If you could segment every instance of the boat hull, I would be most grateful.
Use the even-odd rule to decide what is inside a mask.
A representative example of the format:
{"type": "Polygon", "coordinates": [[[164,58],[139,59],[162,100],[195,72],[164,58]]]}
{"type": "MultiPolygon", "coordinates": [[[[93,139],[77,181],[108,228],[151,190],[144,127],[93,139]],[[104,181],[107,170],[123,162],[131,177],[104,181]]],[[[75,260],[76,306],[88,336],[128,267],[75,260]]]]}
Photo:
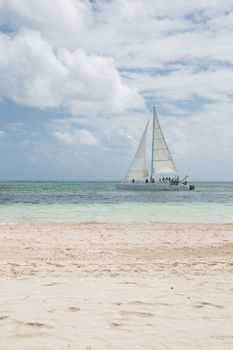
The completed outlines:
{"type": "Polygon", "coordinates": [[[120,183],[115,186],[119,190],[127,190],[140,191],[186,191],[193,190],[195,186],[191,185],[178,184],[154,183],[120,183]]]}

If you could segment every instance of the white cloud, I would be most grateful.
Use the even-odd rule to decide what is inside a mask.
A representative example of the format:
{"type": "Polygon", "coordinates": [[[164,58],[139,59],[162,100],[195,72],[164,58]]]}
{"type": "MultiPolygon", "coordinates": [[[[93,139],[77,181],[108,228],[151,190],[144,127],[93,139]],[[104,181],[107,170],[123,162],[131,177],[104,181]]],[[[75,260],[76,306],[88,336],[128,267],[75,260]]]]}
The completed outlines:
{"type": "Polygon", "coordinates": [[[102,56],[93,55],[89,56],[82,49],[72,53],[69,51],[64,49],[59,52],[59,59],[67,69],[67,78],[62,86],[65,92],[66,103],[73,112],[83,110],[87,111],[95,109],[102,111],[117,111],[121,112],[128,108],[139,107],[143,107],[143,99],[140,97],[135,88],[130,88],[123,83],[117,70],[113,59],[102,56]],[[91,106],[91,102],[94,102],[94,106],[91,106]]]}
{"type": "Polygon", "coordinates": [[[98,142],[96,138],[87,130],[81,129],[79,130],[75,129],[77,130],[56,131],[54,132],[54,136],[59,140],[69,145],[75,145],[80,144],[84,145],[93,146],[97,145],[98,142]]]}
{"type": "Polygon", "coordinates": [[[87,55],[84,50],[78,50],[71,52],[66,49],[58,50],[57,55],[52,49],[43,39],[39,33],[34,31],[23,29],[17,35],[12,37],[5,34],[0,34],[0,52],[4,52],[4,55],[0,55],[0,96],[12,98],[16,102],[28,106],[40,107],[40,108],[64,106],[73,111],[81,113],[89,110],[96,113],[107,110],[114,109],[121,112],[128,108],[143,106],[143,100],[138,94],[135,88],[130,88],[125,85],[118,73],[113,59],[108,57],[93,55],[87,55]]]}
{"type": "Polygon", "coordinates": [[[0,52],[5,54],[0,54],[0,96],[12,98],[16,102],[29,106],[42,107],[54,107],[62,103],[62,97],[59,88],[59,84],[66,73],[65,68],[56,58],[50,47],[42,39],[39,33],[26,30],[22,30],[18,35],[12,37],[5,34],[0,34],[0,52]]]}
{"type": "Polygon", "coordinates": [[[13,31],[18,31],[21,27],[26,27],[30,29],[39,31],[42,35],[47,37],[50,41],[55,43],[59,39],[60,44],[65,42],[67,37],[71,35],[71,37],[81,29],[88,16],[88,12],[90,5],[88,1],[72,0],[55,0],[51,1],[43,0],[35,0],[31,1],[23,0],[0,0],[0,25],[1,25],[13,31]]]}
{"type": "Polygon", "coordinates": [[[232,99],[232,92],[233,70],[229,67],[224,67],[216,65],[216,67],[203,69],[199,69],[195,65],[187,67],[181,65],[175,66],[171,72],[163,74],[137,73],[133,72],[131,73],[127,73],[131,80],[131,84],[136,84],[140,93],[143,95],[156,96],[156,101],[164,108],[168,104],[173,111],[176,112],[176,106],[172,107],[172,102],[180,103],[185,101],[190,104],[190,101],[196,100],[200,98],[208,100],[217,101],[224,103],[232,99]]]}

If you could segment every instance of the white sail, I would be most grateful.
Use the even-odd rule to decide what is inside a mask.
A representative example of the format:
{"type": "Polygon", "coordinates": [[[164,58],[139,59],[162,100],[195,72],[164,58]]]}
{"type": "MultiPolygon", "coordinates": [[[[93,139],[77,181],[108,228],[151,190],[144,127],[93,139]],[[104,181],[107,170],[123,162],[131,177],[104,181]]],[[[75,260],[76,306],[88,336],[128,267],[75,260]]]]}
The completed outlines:
{"type": "Polygon", "coordinates": [[[153,130],[152,151],[152,159],[151,174],[162,173],[176,173],[177,171],[169,150],[164,137],[161,129],[159,123],[159,122],[154,109],[153,122],[153,130]]]}
{"type": "Polygon", "coordinates": [[[148,125],[149,121],[148,121],[145,129],[140,142],[137,150],[131,165],[128,171],[125,181],[130,181],[134,179],[141,179],[147,176],[148,176],[147,164],[146,157],[146,142],[148,125]]]}

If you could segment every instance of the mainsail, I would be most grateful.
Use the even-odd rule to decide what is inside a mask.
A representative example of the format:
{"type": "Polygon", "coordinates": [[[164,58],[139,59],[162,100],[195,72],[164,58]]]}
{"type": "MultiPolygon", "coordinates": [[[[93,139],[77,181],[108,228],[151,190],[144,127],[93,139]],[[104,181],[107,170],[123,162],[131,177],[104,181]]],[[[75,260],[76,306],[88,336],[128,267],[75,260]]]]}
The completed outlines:
{"type": "Polygon", "coordinates": [[[151,174],[162,173],[176,173],[177,171],[169,150],[164,137],[161,129],[159,123],[154,107],[153,114],[153,129],[152,150],[152,155],[151,174]]]}
{"type": "Polygon", "coordinates": [[[147,176],[148,176],[147,164],[146,157],[146,142],[148,125],[149,121],[148,121],[145,129],[140,142],[134,158],[130,167],[127,175],[125,181],[130,181],[134,179],[141,179],[147,176]]]}

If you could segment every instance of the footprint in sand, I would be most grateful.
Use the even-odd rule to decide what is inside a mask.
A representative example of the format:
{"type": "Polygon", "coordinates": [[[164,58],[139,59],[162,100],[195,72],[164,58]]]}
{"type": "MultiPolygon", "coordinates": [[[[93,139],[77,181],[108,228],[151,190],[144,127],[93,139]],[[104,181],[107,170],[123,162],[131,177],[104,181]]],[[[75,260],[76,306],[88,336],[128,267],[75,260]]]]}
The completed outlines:
{"type": "Polygon", "coordinates": [[[138,306],[136,305],[141,306],[150,306],[154,305],[154,303],[146,302],[139,300],[134,300],[136,301],[131,301],[127,304],[131,305],[135,305],[138,306]]]}
{"type": "Polygon", "coordinates": [[[29,322],[27,323],[26,324],[26,325],[31,327],[38,328],[49,327],[45,325],[45,324],[37,322],[29,322]]]}
{"type": "Polygon", "coordinates": [[[121,323],[113,322],[110,324],[114,327],[120,327],[122,324],[121,323]]]}
{"type": "Polygon", "coordinates": [[[219,309],[223,309],[224,307],[224,306],[211,303],[207,302],[200,302],[194,305],[196,308],[201,308],[207,306],[211,306],[219,309]]]}
{"type": "Polygon", "coordinates": [[[120,312],[122,316],[136,316],[145,318],[149,318],[155,316],[152,313],[148,312],[132,311],[123,310],[120,312]]]}
{"type": "Polygon", "coordinates": [[[43,286],[48,286],[48,287],[60,284],[57,282],[53,282],[51,283],[43,284],[43,286]]]}
{"type": "Polygon", "coordinates": [[[78,307],[70,307],[67,309],[71,312],[76,312],[80,311],[80,308],[78,307]]]}
{"type": "Polygon", "coordinates": [[[129,330],[129,325],[126,323],[115,322],[111,322],[110,325],[112,329],[118,330],[126,332],[131,332],[130,328],[129,330]]]}
{"type": "Polygon", "coordinates": [[[0,320],[3,320],[9,318],[11,316],[0,316],[0,320]]]}

